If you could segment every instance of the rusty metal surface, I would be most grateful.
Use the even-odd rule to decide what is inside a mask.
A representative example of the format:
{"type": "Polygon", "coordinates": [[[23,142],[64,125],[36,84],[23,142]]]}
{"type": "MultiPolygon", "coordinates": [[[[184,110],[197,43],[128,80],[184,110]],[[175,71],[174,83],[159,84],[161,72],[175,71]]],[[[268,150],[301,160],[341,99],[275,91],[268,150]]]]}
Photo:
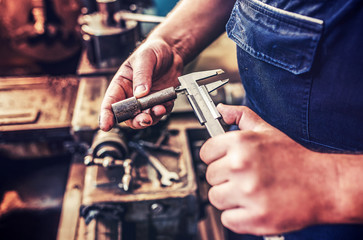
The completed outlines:
{"type": "Polygon", "coordinates": [[[78,79],[75,77],[55,77],[43,76],[41,77],[10,77],[0,78],[0,130],[3,134],[7,132],[14,132],[45,129],[67,129],[71,126],[71,122],[78,86],[78,79]]]}

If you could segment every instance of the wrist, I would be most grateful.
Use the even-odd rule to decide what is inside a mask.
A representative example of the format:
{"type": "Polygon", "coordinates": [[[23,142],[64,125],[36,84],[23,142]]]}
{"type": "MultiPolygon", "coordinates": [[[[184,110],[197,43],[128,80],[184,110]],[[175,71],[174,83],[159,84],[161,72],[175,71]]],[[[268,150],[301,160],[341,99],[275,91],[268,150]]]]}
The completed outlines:
{"type": "Polygon", "coordinates": [[[183,63],[183,65],[185,65],[195,58],[198,53],[194,51],[195,47],[196,43],[195,45],[196,40],[190,35],[186,35],[180,36],[176,33],[172,35],[165,33],[164,34],[162,30],[157,30],[151,34],[147,39],[146,42],[153,41],[161,41],[168,45],[168,46],[177,58],[181,60],[183,63]]]}
{"type": "Polygon", "coordinates": [[[363,202],[360,200],[363,193],[359,183],[363,180],[359,163],[362,160],[356,159],[357,155],[332,154],[320,153],[319,158],[325,165],[321,174],[325,176],[322,193],[321,205],[319,214],[318,223],[361,223],[363,219],[362,215],[363,209],[363,202]]]}
{"type": "Polygon", "coordinates": [[[340,221],[338,220],[340,213],[341,209],[340,202],[339,198],[340,196],[337,191],[337,187],[339,180],[337,172],[337,167],[336,163],[332,157],[334,155],[330,154],[320,153],[308,150],[308,154],[304,158],[310,160],[305,164],[308,168],[304,170],[308,173],[308,176],[310,184],[310,188],[312,189],[311,203],[311,221],[309,225],[322,224],[338,223],[340,221]]]}

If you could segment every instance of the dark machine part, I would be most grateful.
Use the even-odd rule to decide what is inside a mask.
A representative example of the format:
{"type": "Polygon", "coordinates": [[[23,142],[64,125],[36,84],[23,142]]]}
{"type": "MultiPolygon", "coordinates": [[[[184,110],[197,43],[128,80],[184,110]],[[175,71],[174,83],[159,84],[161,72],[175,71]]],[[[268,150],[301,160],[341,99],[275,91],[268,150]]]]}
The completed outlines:
{"type": "Polygon", "coordinates": [[[135,2],[127,6],[128,1],[112,0],[97,0],[97,11],[82,11],[84,15],[80,16],[78,21],[81,27],[81,31],[86,51],[82,53],[81,60],[77,71],[80,76],[113,75],[117,70],[119,66],[129,55],[135,48],[142,39],[151,30],[150,27],[163,21],[164,17],[142,14],[142,9],[139,9],[140,5],[135,2]]]}
{"type": "Polygon", "coordinates": [[[94,138],[93,143],[91,147],[93,150],[93,157],[98,158],[102,158],[107,156],[111,156],[115,159],[123,159],[125,158],[127,153],[128,153],[127,144],[121,131],[117,128],[113,128],[110,132],[105,132],[101,130],[98,131],[94,138]]]}
{"type": "Polygon", "coordinates": [[[80,239],[90,239],[94,240],[98,239],[113,240],[130,239],[141,240],[151,240],[164,239],[173,240],[196,239],[197,228],[196,221],[197,223],[196,212],[199,210],[195,208],[197,205],[193,196],[183,198],[174,198],[135,202],[116,204],[105,204],[89,207],[85,207],[81,209],[81,214],[84,219],[80,225],[80,235],[85,237],[80,239]],[[86,225],[86,220],[89,221],[86,225]]]}
{"type": "Polygon", "coordinates": [[[9,38],[11,47],[18,53],[42,62],[57,62],[74,56],[81,49],[81,40],[79,35],[76,30],[77,23],[77,19],[80,13],[80,6],[78,0],[25,0],[20,2],[11,0],[6,0],[1,2],[0,7],[1,16],[0,17],[0,22],[4,27],[4,37],[9,38]]]}
{"type": "Polygon", "coordinates": [[[94,13],[80,16],[79,21],[84,42],[85,42],[88,61],[97,68],[107,68],[119,66],[126,58],[135,47],[140,35],[140,30],[137,21],[120,19],[116,21],[114,14],[120,10],[116,0],[100,1],[97,1],[99,7],[99,11],[94,13]]]}
{"type": "Polygon", "coordinates": [[[85,164],[88,165],[95,164],[99,164],[105,167],[117,166],[122,167],[128,153],[128,147],[124,136],[122,132],[119,128],[113,128],[111,131],[107,132],[100,130],[95,135],[91,148],[89,150],[89,154],[85,158],[85,164]]]}

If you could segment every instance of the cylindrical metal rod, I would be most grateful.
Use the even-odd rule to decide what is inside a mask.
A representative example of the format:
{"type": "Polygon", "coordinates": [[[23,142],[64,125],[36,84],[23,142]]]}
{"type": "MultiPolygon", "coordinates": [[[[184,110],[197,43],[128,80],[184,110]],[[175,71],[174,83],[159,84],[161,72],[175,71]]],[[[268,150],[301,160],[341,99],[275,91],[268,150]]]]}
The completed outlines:
{"type": "Polygon", "coordinates": [[[134,117],[138,114],[143,110],[150,108],[156,105],[161,104],[174,99],[178,96],[173,86],[169,88],[165,89],[151,94],[141,98],[132,97],[118,102],[113,104],[112,105],[112,110],[116,120],[118,124],[124,121],[134,117]]]}

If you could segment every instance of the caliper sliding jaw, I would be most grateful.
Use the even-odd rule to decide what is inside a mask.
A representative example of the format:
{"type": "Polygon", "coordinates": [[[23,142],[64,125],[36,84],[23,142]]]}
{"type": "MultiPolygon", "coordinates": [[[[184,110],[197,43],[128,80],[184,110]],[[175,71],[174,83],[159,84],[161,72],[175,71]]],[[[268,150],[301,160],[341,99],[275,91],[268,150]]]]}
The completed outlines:
{"type": "Polygon", "coordinates": [[[211,137],[216,136],[225,132],[219,121],[221,116],[209,94],[211,92],[227,83],[229,79],[222,80],[218,80],[208,84],[204,85],[200,85],[196,82],[218,75],[225,73],[220,69],[215,70],[204,71],[200,72],[196,72],[181,76],[178,79],[181,85],[175,89],[178,91],[184,91],[201,125],[204,125],[207,129],[211,137]]]}

